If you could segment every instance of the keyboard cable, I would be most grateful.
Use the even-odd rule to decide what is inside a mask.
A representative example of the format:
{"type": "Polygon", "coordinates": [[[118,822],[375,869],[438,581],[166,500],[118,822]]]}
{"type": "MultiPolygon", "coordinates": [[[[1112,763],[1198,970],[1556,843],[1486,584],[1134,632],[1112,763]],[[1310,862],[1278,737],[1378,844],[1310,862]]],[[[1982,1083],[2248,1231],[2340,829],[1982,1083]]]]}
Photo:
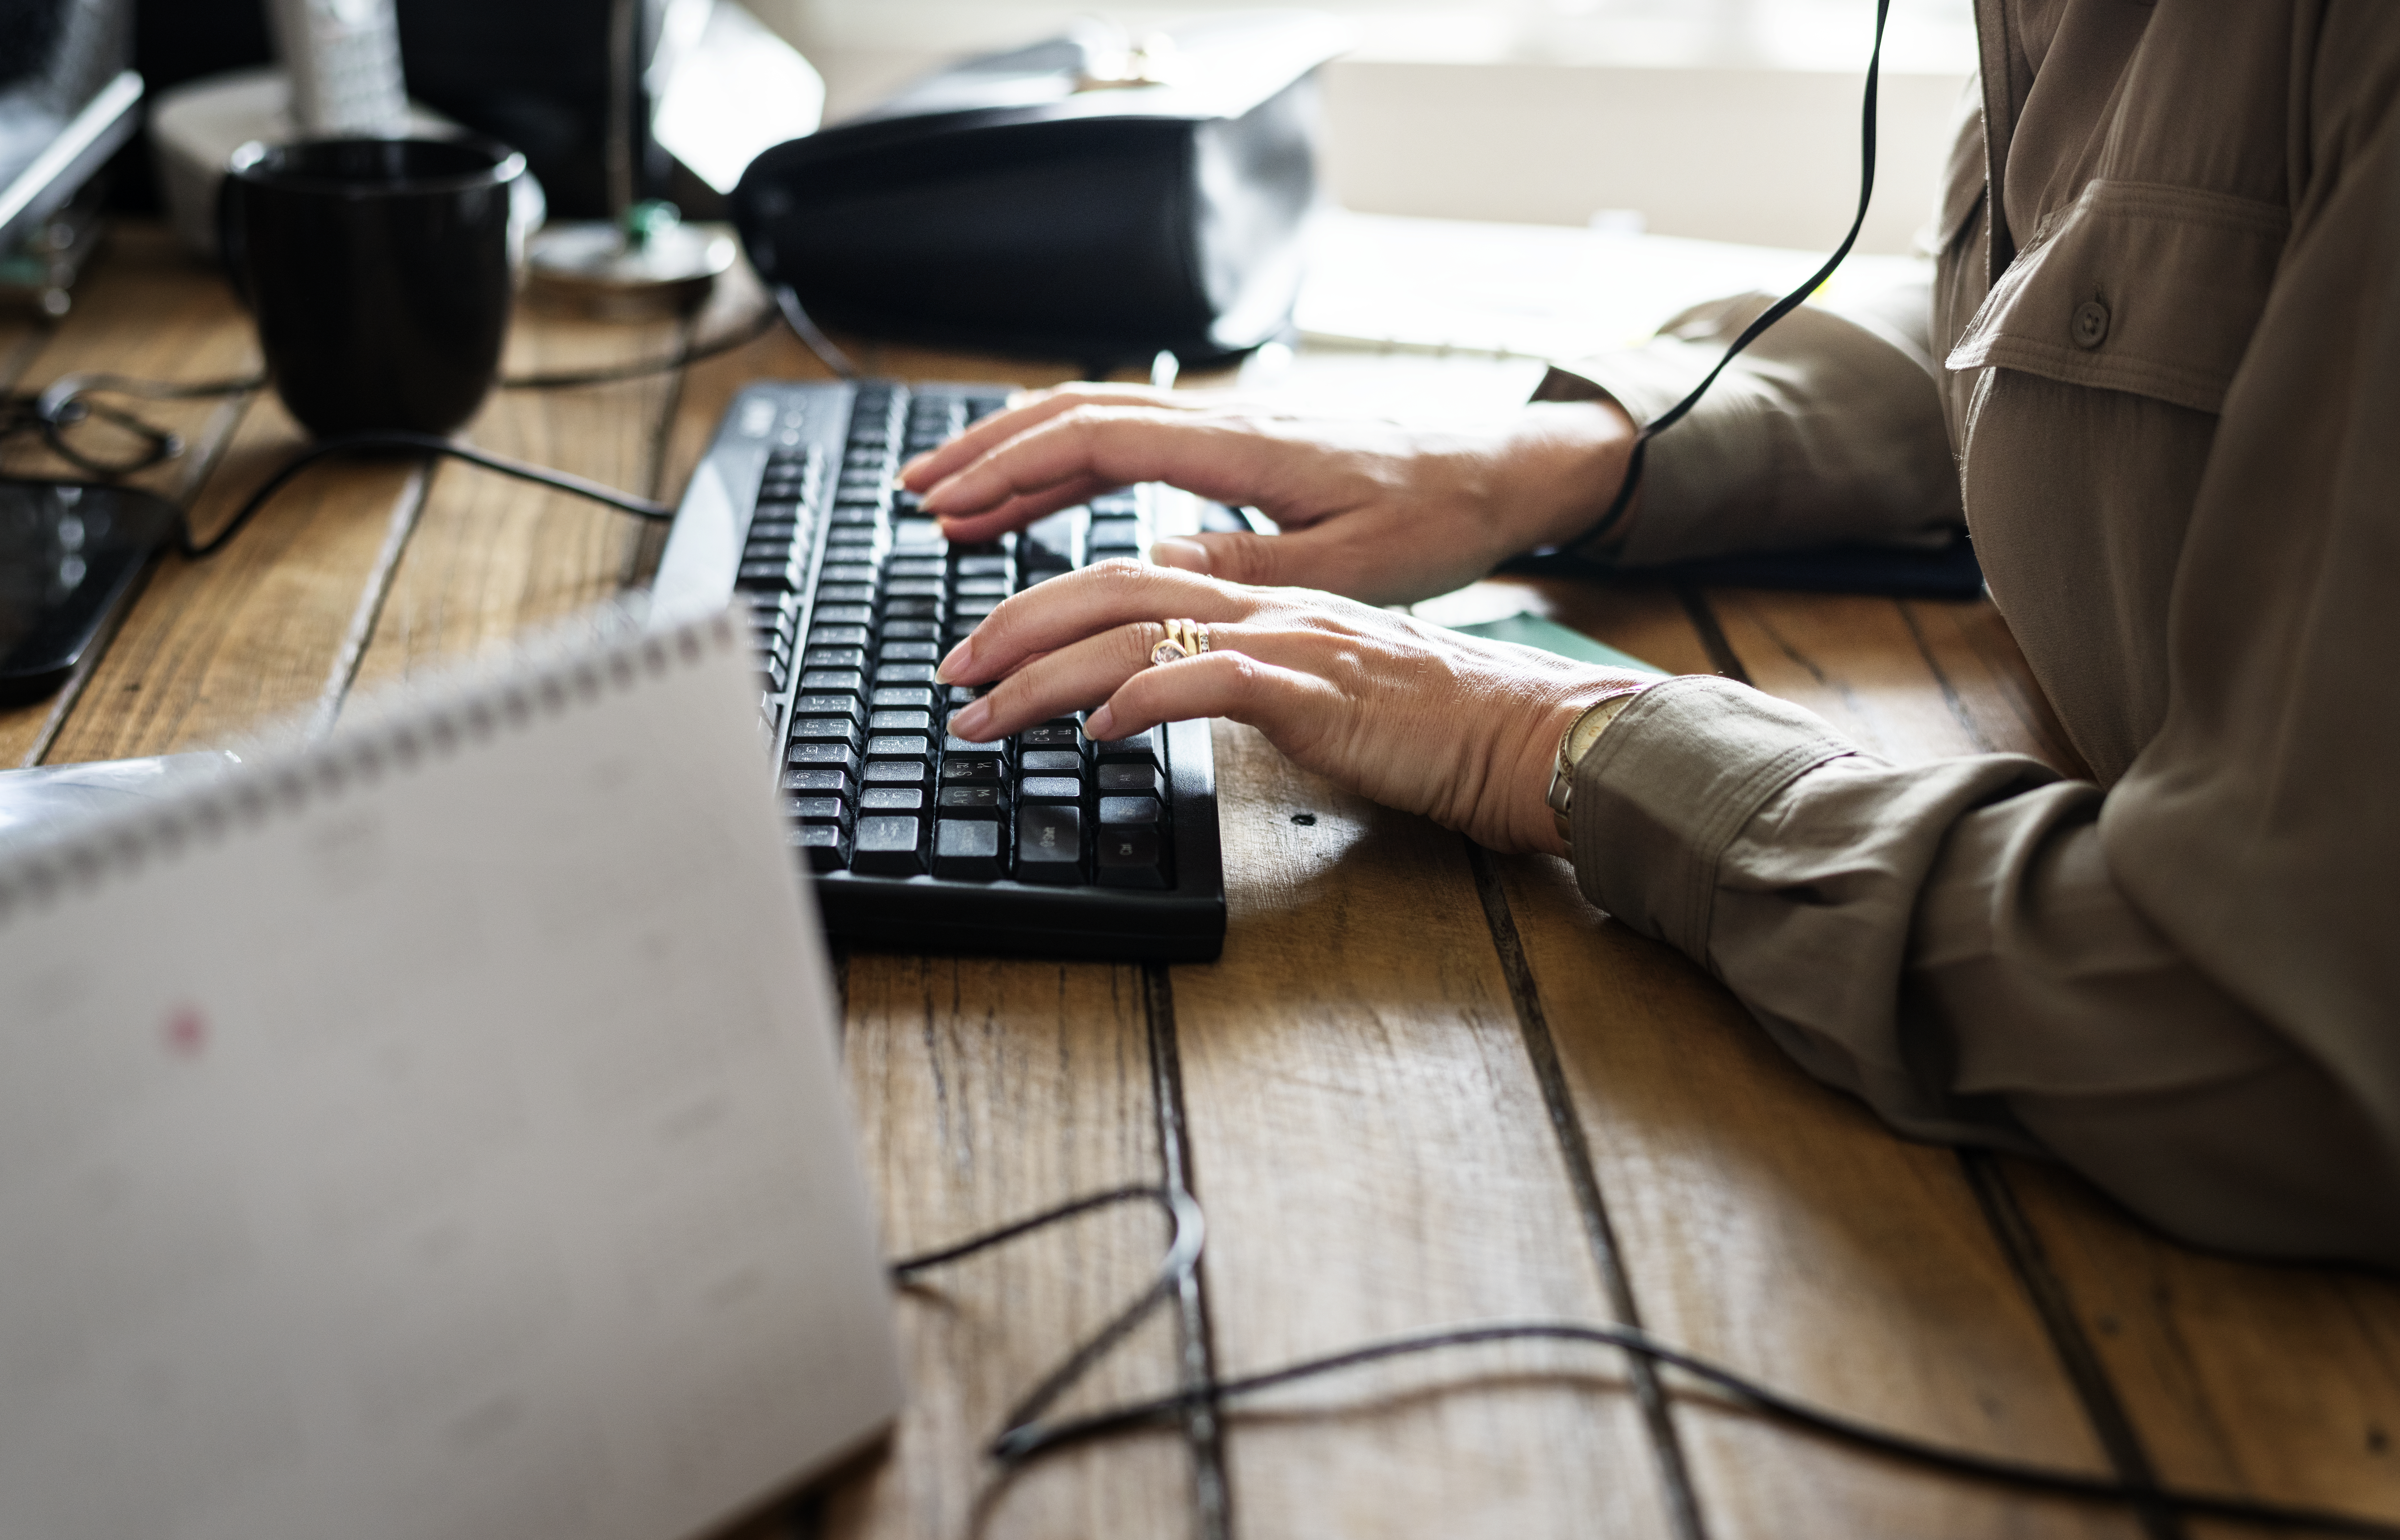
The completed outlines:
{"type": "Polygon", "coordinates": [[[1572,1342],[1609,1347],[1688,1374],[1722,1393],[1739,1406],[1819,1438],[1945,1475],[2038,1494],[2267,1528],[2380,1540],[2400,1540],[2400,1525],[2331,1509],[2238,1498],[2149,1482],[2123,1480],[1935,1443],[1811,1403],[1631,1326],[1564,1320],[1483,1322],[1403,1334],[1245,1375],[1206,1378],[1174,1392],[1045,1424],[1041,1414],[1158,1308],[1178,1296],[1194,1276],[1205,1241],[1205,1220],[1196,1199],[1176,1186],[1128,1186],[1089,1194],[939,1248],[889,1263],[891,1277],[904,1289],[926,1288],[920,1275],[1087,1212],[1134,1202],[1156,1203],[1170,1220],[1172,1237],[1152,1282],[1011,1408],[986,1451],[1007,1479],[1031,1461],[1072,1445],[1174,1422],[1239,1397],[1373,1363],[1477,1344],[1516,1341],[1572,1342]]]}
{"type": "MultiPolygon", "coordinates": [[[[0,441],[21,432],[38,432],[51,451],[86,473],[112,479],[140,472],[182,456],[186,445],[180,435],[93,398],[112,394],[155,401],[201,400],[248,394],[268,385],[263,374],[198,382],[152,381],[103,371],[64,375],[38,393],[0,399],[0,441]],[[135,436],[141,447],[129,455],[108,458],[87,451],[68,438],[68,429],[97,418],[135,436]]],[[[327,438],[300,451],[260,485],[216,533],[202,540],[190,529],[188,507],[174,545],[185,560],[203,560],[220,551],[301,471],[324,459],[346,455],[404,453],[446,457],[591,500],[647,520],[672,520],[674,507],[583,478],[433,435],[393,430],[348,433],[327,438]]],[[[496,383],[504,390],[551,390],[585,388],[671,373],[748,346],[783,321],[835,375],[855,380],[858,371],[815,324],[787,287],[730,331],[657,358],[596,369],[505,376],[496,383]]]]}

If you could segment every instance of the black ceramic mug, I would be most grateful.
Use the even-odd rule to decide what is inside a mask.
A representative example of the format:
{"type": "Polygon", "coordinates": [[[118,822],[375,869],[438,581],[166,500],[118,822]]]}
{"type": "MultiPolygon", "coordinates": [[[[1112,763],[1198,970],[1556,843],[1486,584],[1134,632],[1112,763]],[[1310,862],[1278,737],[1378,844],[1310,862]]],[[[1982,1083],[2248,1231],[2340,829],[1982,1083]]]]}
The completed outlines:
{"type": "Polygon", "coordinates": [[[232,158],[219,207],[223,248],[236,290],[255,315],[267,370],[291,415],[319,437],[362,430],[397,429],[446,436],[475,413],[495,380],[513,299],[511,198],[526,170],[523,156],[494,142],[464,139],[351,139],[244,145],[232,158]]]}

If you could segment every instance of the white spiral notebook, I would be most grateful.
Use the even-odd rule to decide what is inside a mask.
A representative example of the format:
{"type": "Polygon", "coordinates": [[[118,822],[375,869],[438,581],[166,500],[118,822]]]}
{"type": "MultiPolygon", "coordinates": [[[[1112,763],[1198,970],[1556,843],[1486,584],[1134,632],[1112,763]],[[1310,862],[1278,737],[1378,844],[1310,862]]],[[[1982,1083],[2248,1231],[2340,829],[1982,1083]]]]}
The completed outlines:
{"type": "Polygon", "coordinates": [[[878,1434],[901,1398],[887,1288],[838,1063],[836,1009],[811,901],[786,852],[759,756],[747,645],[722,616],[654,635],[622,634],[385,718],[0,863],[0,1535],[65,1540],[682,1540],[749,1509],[878,1434]]]}

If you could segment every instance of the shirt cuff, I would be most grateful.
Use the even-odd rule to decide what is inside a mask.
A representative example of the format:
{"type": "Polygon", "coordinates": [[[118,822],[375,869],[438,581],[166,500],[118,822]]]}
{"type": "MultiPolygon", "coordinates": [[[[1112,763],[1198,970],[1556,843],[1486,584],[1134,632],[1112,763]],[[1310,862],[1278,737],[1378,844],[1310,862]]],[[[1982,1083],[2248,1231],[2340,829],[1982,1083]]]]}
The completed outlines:
{"type": "Polygon", "coordinates": [[[1663,939],[1706,965],[1719,864],[1725,850],[1765,803],[1811,769],[1857,751],[1811,713],[1726,679],[1686,675],[1647,687],[1617,715],[1576,765],[1572,816],[1572,854],[1580,887],[1594,904],[1642,934],[1663,939]]]}

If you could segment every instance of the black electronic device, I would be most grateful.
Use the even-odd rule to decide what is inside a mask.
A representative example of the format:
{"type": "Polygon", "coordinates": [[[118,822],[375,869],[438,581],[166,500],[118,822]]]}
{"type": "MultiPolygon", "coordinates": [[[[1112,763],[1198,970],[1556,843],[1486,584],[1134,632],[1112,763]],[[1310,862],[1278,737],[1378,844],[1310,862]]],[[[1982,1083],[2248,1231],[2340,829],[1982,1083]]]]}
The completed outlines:
{"type": "Polygon", "coordinates": [[[1147,485],[1107,496],[989,544],[953,548],[892,479],[903,458],[942,442],[1005,400],[996,387],[759,383],[734,399],[676,513],[652,593],[661,620],[719,607],[736,596],[748,610],[761,669],[761,717],[796,857],[815,874],[821,917],[834,935],[911,949],[1186,961],[1213,960],[1222,946],[1225,914],[1209,724],[1171,723],[1127,741],[1094,743],[1066,716],[991,745],[948,738],[946,718],[975,692],[934,682],[935,661],[1008,594],[1094,560],[1145,552],[1161,494],[1147,485]]]}
{"type": "Polygon", "coordinates": [[[155,553],[175,535],[183,516],[179,508],[152,493],[106,484],[0,479],[0,701],[20,702],[48,694],[63,681],[129,599],[155,553]]]}
{"type": "Polygon", "coordinates": [[[876,335],[1095,362],[1149,359],[1166,348],[1189,361],[1239,354],[1286,332],[1302,275],[1302,225],[1315,199],[1316,68],[1346,44],[1344,28],[1310,13],[1270,13],[1196,25],[1131,51],[1084,34],[966,62],[911,87],[867,114],[757,155],[730,200],[753,265],[770,284],[788,287],[819,321],[876,335]]]}

